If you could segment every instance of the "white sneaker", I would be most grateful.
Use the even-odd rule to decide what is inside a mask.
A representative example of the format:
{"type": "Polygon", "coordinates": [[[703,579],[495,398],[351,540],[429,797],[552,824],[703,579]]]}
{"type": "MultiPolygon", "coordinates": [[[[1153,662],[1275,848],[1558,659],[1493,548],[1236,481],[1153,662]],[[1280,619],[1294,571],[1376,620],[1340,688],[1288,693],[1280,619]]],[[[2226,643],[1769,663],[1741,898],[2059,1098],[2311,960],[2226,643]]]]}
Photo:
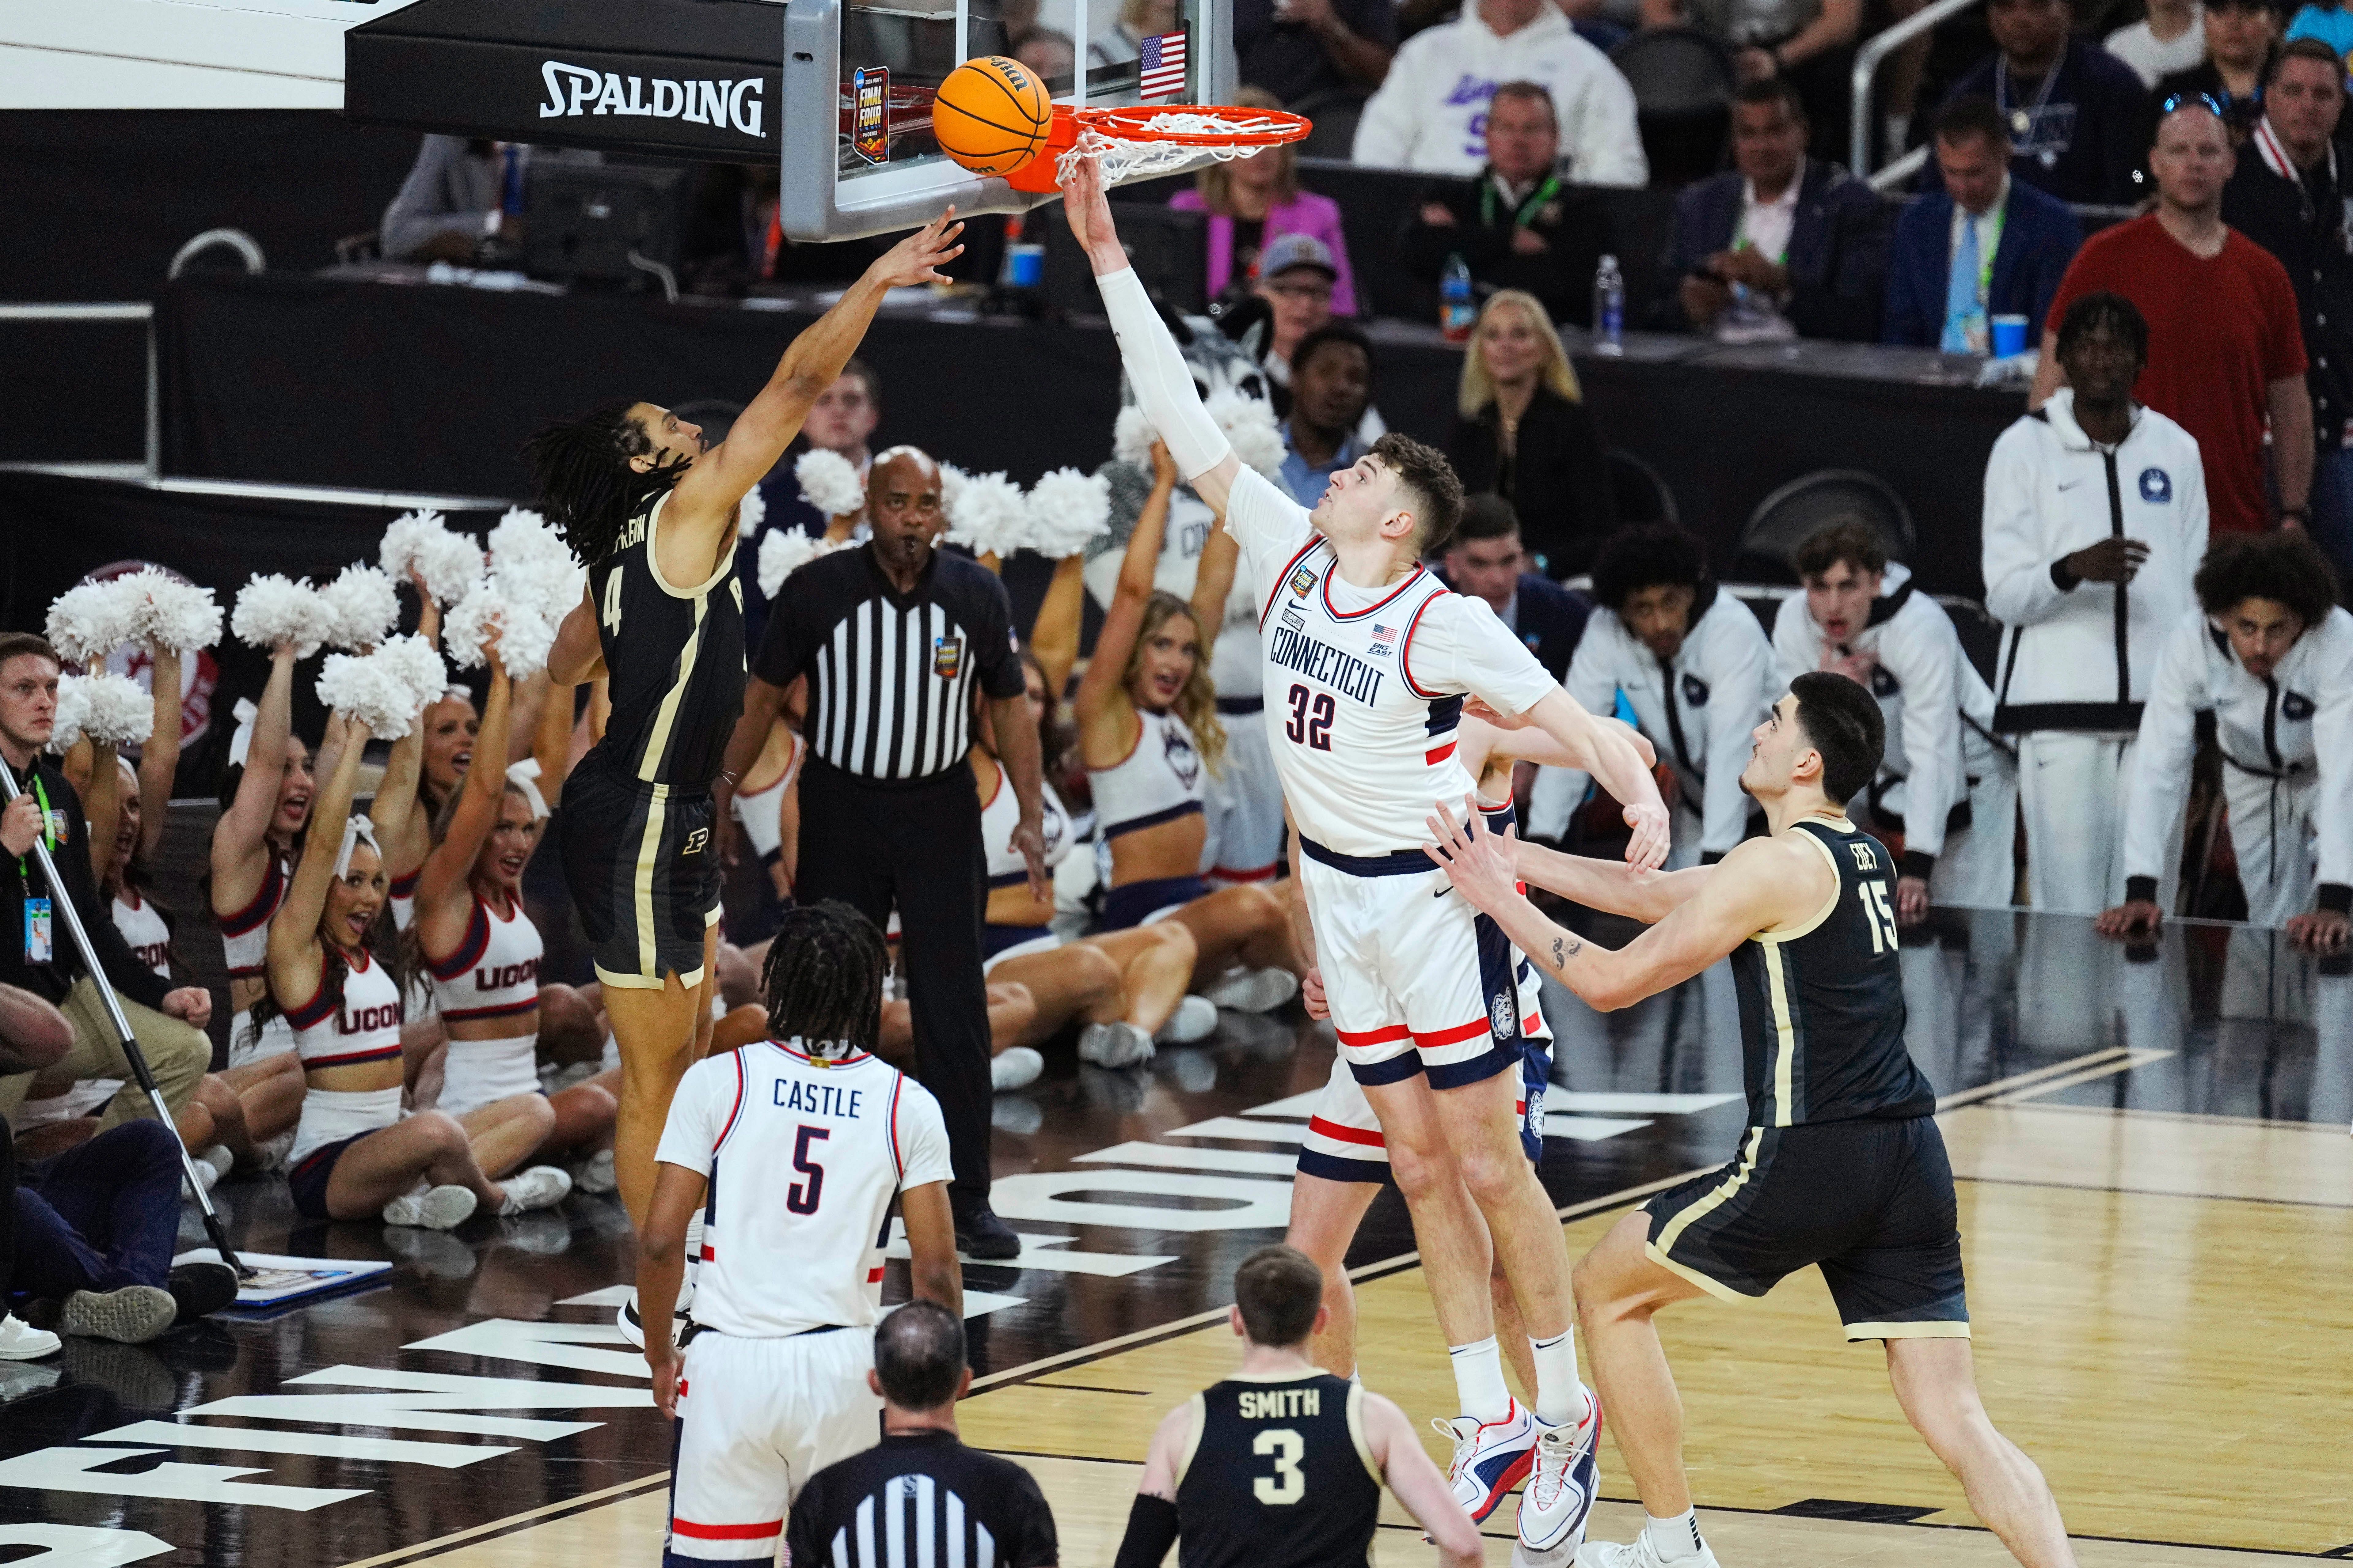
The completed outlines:
{"type": "Polygon", "coordinates": [[[1582,1389],[1588,1407],[1582,1419],[1573,1426],[1540,1426],[1530,1479],[1519,1505],[1517,1537],[1531,1553],[1545,1553],[1579,1545],[1598,1488],[1598,1439],[1600,1428],[1599,1404],[1589,1389],[1582,1389]]]}
{"type": "Polygon", "coordinates": [[[573,1184],[571,1176],[559,1167],[543,1165],[531,1167],[509,1176],[501,1183],[506,1197],[498,1213],[507,1215],[552,1207],[570,1193],[573,1184]]]}
{"type": "Polygon", "coordinates": [[[1024,1088],[1036,1081],[1042,1073],[1044,1063],[1042,1055],[1032,1047],[1015,1046],[995,1056],[991,1064],[992,1089],[997,1093],[1024,1088]]]}
{"type": "Polygon", "coordinates": [[[58,1334],[32,1327],[12,1314],[0,1316],[0,1361],[26,1361],[38,1359],[55,1353],[61,1348],[62,1341],[58,1334]]]}
{"type": "MultiPolygon", "coordinates": [[[[617,1312],[616,1326],[626,1342],[639,1350],[644,1349],[644,1331],[638,1313],[637,1291],[632,1288],[628,1298],[617,1312]]],[[[672,1344],[679,1344],[691,1322],[688,1306],[691,1296],[691,1287],[682,1290],[672,1318],[672,1344]]]]}
{"type": "Polygon", "coordinates": [[[384,1223],[390,1226],[413,1226],[435,1230],[450,1230],[472,1215],[478,1205],[477,1195],[469,1188],[456,1184],[445,1184],[399,1196],[385,1205],[381,1212],[384,1223]]]}
{"type": "Polygon", "coordinates": [[[1155,1037],[1157,1042],[1176,1044],[1192,1043],[1206,1037],[1218,1026],[1217,1006],[1205,996],[1187,994],[1180,1000],[1175,1011],[1155,1037]]]}
{"type": "Polygon", "coordinates": [[[574,1188],[585,1194],[604,1194],[616,1191],[617,1184],[613,1150],[607,1149],[597,1152],[571,1168],[571,1177],[574,1188]]]}
{"type": "Polygon", "coordinates": [[[1705,1542],[1698,1541],[1696,1553],[1668,1558],[1661,1555],[1645,1529],[1630,1542],[1587,1542],[1579,1549],[1574,1561],[1576,1568],[1721,1568],[1705,1542]]]}
{"type": "Polygon", "coordinates": [[[1123,1021],[1089,1025],[1080,1034],[1077,1051],[1082,1061],[1107,1068],[1125,1068],[1150,1061],[1154,1054],[1153,1038],[1139,1027],[1123,1021]]]}
{"type": "Polygon", "coordinates": [[[1211,985],[1203,994],[1214,1006],[1249,1013],[1265,1013],[1283,1005],[1298,994],[1298,979],[1287,970],[1272,968],[1258,970],[1236,969],[1211,985]]]}
{"type": "Polygon", "coordinates": [[[216,1145],[193,1156],[192,1165],[202,1191],[209,1194],[221,1180],[228,1174],[233,1163],[233,1157],[226,1148],[216,1145]]]}
{"type": "Polygon", "coordinates": [[[1527,1409],[1514,1401],[1504,1419],[1482,1425],[1470,1415],[1449,1420],[1432,1417],[1431,1427],[1454,1444],[1448,1477],[1456,1500],[1475,1523],[1483,1521],[1531,1468],[1534,1449],[1543,1427],[1527,1409]]]}

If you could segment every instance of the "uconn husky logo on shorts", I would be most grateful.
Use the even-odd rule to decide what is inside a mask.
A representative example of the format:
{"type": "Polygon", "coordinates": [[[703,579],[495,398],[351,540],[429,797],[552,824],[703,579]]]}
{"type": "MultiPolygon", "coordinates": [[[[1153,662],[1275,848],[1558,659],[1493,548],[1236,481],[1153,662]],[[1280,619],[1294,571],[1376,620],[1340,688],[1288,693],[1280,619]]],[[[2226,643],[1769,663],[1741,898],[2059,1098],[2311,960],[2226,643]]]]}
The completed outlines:
{"type": "Polygon", "coordinates": [[[1490,1017],[1492,1031],[1495,1038],[1502,1041],[1508,1041],[1516,1037],[1519,1032],[1516,999],[1513,989],[1507,986],[1497,991],[1491,1000],[1490,1017]]]}
{"type": "Polygon", "coordinates": [[[1194,787],[1200,775],[1200,758],[1188,731],[1183,724],[1170,724],[1163,727],[1162,733],[1166,761],[1171,772],[1182,786],[1188,791],[1194,787]]]}

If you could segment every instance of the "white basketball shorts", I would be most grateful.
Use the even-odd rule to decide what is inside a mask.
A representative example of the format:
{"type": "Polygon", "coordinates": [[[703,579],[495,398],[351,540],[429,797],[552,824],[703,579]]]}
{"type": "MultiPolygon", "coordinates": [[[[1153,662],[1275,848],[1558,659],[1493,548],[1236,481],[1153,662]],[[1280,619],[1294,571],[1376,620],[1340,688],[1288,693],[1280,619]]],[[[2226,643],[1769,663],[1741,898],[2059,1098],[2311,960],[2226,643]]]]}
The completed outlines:
{"type": "Polygon", "coordinates": [[[1515,955],[1500,928],[1451,889],[1442,874],[1418,851],[1371,858],[1342,856],[1303,837],[1300,878],[1309,903],[1319,968],[1343,1055],[1359,1084],[1381,1085],[1425,1073],[1432,1088],[1445,1090],[1475,1083],[1519,1065],[1521,1028],[1515,955]]]}
{"type": "Polygon", "coordinates": [[[881,1403],[865,1383],[875,1352],[872,1329],[847,1327],[781,1338],[737,1338],[701,1330],[685,1347],[680,1384],[665,1568],[704,1563],[769,1563],[777,1555],[790,1504],[815,1472],[879,1442],[881,1403]]]}

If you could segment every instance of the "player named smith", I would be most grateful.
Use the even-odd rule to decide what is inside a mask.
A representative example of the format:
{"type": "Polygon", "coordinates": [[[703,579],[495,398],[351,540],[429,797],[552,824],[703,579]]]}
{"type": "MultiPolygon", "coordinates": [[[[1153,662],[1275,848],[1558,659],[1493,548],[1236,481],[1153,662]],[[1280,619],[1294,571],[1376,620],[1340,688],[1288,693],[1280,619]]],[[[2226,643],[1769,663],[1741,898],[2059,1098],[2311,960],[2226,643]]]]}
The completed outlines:
{"type": "MultiPolygon", "coordinates": [[[[643,1225],[654,1184],[655,1146],[679,1079],[708,1047],[722,870],[712,840],[711,787],[742,705],[745,677],[742,588],[734,574],[737,505],[779,459],[816,401],[838,379],[890,288],[945,279],[936,269],[961,253],[953,208],[879,258],[831,310],[797,337],[720,446],[708,446],[700,428],[653,403],[615,398],[577,419],[544,426],[528,446],[540,505],[588,570],[588,591],[562,626],[548,667],[560,684],[608,676],[612,710],[604,739],[570,773],[558,823],[565,877],[587,935],[622,1063],[614,1165],[618,1192],[633,1222],[643,1225]]],[[[624,1335],[638,1340],[634,1302],[621,1310],[624,1335]]]]}
{"type": "Polygon", "coordinates": [[[1452,1481],[1473,1519],[1484,1518],[1521,1478],[1535,1472],[1518,1516],[1522,1541],[1534,1552],[1556,1552],[1581,1534],[1600,1412],[1577,1380],[1567,1259],[1554,1207],[1523,1155],[1517,1110],[1523,1050],[1511,952],[1496,927],[1447,891],[1419,851],[1422,821],[1440,800],[1461,800],[1474,783],[1453,755],[1464,694],[1536,724],[1628,804],[1631,858],[1655,867],[1667,852],[1667,813],[1634,745],[1573,702],[1483,602],[1452,594],[1418,561],[1451,529],[1462,504],[1460,484],[1440,453],[1392,433],[1333,479],[1312,513],[1238,461],[1121,247],[1095,163],[1081,159],[1065,190],[1065,214],[1092,268],[1138,401],[1198,494],[1222,516],[1264,601],[1264,698],[1276,763],[1304,853],[1301,867],[1326,999],[1347,1061],[1379,1121],[1410,1210],[1461,1397],[1452,1481]],[[1537,1375],[1535,1411],[1519,1408],[1504,1380],[1489,1293],[1489,1234],[1525,1318],[1537,1375]]]}
{"type": "Polygon", "coordinates": [[[1431,851],[1459,891],[1494,918],[1535,963],[1596,1008],[1615,1009],[1662,992],[1730,954],[1738,994],[1750,1124],[1730,1164],[1659,1194],[1609,1232],[1576,1268],[1577,1308],[1613,1430],[1649,1519],[1634,1542],[1585,1544],[1580,1568],[1714,1568],[1695,1519],[1682,1458],[1682,1410],[1652,1321],[1658,1309],[1704,1293],[1732,1300],[1762,1296],[1788,1274],[1819,1264],[1850,1341],[1882,1340],[1898,1402],[1936,1454],[1960,1480],[1977,1515],[2029,1568],[2072,1568],[2074,1561],[2056,1504],[2038,1468],[1989,1423],[1974,1381],[1953,1176],[1935,1119],[1936,1093],[1907,1054],[1893,860],[1845,816],[1845,805],[1877,774],[1885,734],[1876,698],[1841,673],[1801,673],[1759,727],[1741,785],[1767,809],[1772,834],[1743,842],[1716,865],[1654,874],[1551,851],[1439,814],[1431,851]],[[1515,887],[1520,879],[1588,906],[1656,923],[1620,951],[1586,942],[1544,917],[1515,887]]]}

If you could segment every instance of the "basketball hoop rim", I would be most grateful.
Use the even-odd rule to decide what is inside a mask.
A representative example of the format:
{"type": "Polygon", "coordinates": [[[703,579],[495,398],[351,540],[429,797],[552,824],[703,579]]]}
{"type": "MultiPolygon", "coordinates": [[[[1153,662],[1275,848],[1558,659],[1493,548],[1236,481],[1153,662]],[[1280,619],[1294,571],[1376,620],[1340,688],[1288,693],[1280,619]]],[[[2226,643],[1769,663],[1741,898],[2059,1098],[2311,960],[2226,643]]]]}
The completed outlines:
{"type": "Polygon", "coordinates": [[[1055,143],[1066,144],[1062,132],[1090,132],[1113,141],[1131,142],[1163,142],[1207,148],[1231,146],[1268,147],[1302,140],[1312,125],[1306,118],[1282,110],[1238,110],[1227,106],[1178,104],[1082,108],[1058,104],[1054,107],[1055,143]],[[1228,121],[1230,124],[1218,129],[1173,130],[1159,128],[1151,123],[1167,115],[1228,121]]]}

